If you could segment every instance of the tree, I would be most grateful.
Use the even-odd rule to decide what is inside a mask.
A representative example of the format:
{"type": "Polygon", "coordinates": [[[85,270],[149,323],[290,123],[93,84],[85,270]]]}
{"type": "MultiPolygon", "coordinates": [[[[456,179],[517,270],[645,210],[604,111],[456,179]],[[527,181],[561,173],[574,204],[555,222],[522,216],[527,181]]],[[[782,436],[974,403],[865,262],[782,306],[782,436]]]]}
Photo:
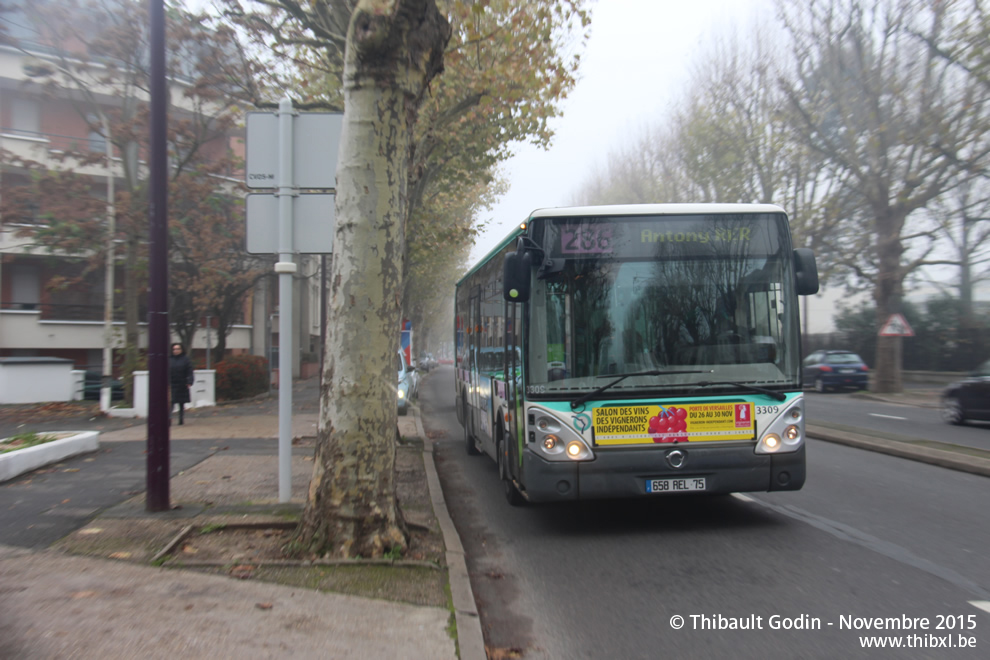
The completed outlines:
{"type": "Polygon", "coordinates": [[[443,51],[450,36],[450,27],[433,0],[360,0],[351,17],[344,52],[344,121],[338,167],[335,238],[319,431],[310,495],[294,541],[300,550],[318,555],[379,556],[391,548],[406,548],[406,527],[396,503],[394,481],[394,432],[397,414],[394,391],[396,331],[399,327],[409,160],[417,111],[430,82],[443,68],[443,51]]]}
{"type": "Polygon", "coordinates": [[[821,158],[797,140],[786,117],[787,99],[777,84],[786,67],[769,28],[759,26],[756,37],[732,35],[714,41],[694,67],[683,98],[675,102],[665,123],[645,129],[632,147],[609,154],[607,174],[595,174],[585,187],[584,203],[714,202],[777,203],[788,212],[796,244],[814,249],[824,276],[832,269],[839,246],[834,239],[845,218],[839,181],[822,168],[821,158]]]}
{"type": "Polygon", "coordinates": [[[966,181],[955,189],[933,201],[926,210],[928,216],[934,227],[934,235],[946,245],[945,252],[958,267],[959,277],[950,283],[936,273],[927,274],[926,281],[945,291],[955,288],[961,307],[964,321],[973,317],[973,296],[975,286],[981,282],[990,281],[990,202],[990,185],[987,179],[981,177],[973,181],[966,181]]]}
{"type": "Polygon", "coordinates": [[[223,361],[226,350],[226,339],[235,323],[242,322],[244,298],[270,270],[267,266],[270,260],[244,253],[245,237],[244,203],[239,197],[216,189],[216,180],[212,177],[186,175],[170,184],[169,208],[170,220],[170,301],[169,316],[170,324],[185,346],[191,346],[195,332],[201,326],[204,314],[216,321],[216,332],[210,331],[210,339],[216,339],[211,358],[216,362],[223,361]]]}
{"type": "MultiPolygon", "coordinates": [[[[483,2],[458,0],[443,4],[453,32],[445,53],[445,73],[432,82],[419,112],[410,157],[406,237],[408,269],[418,265],[435,271],[442,267],[457,270],[461,260],[445,258],[467,250],[476,233],[477,216],[490,204],[492,191],[500,186],[496,167],[511,155],[512,144],[527,141],[547,147],[553,134],[548,121],[561,114],[560,103],[574,86],[581,41],[573,38],[590,24],[583,0],[490,0],[483,2]]],[[[339,109],[344,33],[356,0],[323,0],[304,6],[292,0],[275,0],[260,7],[237,0],[224,0],[225,16],[252,34],[259,49],[270,53],[273,60],[298,64],[301,70],[282,76],[280,84],[292,87],[303,105],[316,103],[339,109]]],[[[430,315],[430,299],[419,301],[422,284],[410,276],[405,283],[404,308],[409,317],[430,315]]]]}
{"type": "MultiPolygon", "coordinates": [[[[782,81],[794,114],[795,126],[806,146],[820,155],[824,168],[841,180],[848,200],[855,202],[856,216],[851,219],[863,223],[853,239],[857,250],[849,250],[842,264],[873,289],[877,327],[901,308],[905,277],[922,266],[948,262],[933,256],[935,243],[929,230],[918,230],[916,213],[984,167],[988,156],[986,88],[932,52],[924,42],[938,43],[945,32],[964,17],[959,2],[932,3],[904,0],[864,4],[855,0],[823,0],[819,2],[792,2],[782,13],[793,50],[795,77],[782,81]]],[[[884,337],[878,341],[876,356],[876,389],[881,392],[901,391],[901,339],[884,337]]]]}
{"type": "Polygon", "coordinates": [[[607,166],[602,170],[595,170],[582,184],[580,191],[576,196],[575,203],[580,205],[648,203],[687,201],[691,198],[687,191],[690,185],[679,159],[677,131],[671,127],[658,126],[644,127],[641,134],[631,146],[617,149],[607,155],[607,166]]]}

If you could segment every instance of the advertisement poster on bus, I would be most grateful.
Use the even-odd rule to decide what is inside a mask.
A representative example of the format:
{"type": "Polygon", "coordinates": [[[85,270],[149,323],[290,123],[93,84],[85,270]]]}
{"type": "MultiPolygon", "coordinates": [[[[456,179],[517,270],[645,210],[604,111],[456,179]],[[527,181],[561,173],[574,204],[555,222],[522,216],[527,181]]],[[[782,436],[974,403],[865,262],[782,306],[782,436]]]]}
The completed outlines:
{"type": "Polygon", "coordinates": [[[754,440],[756,433],[752,403],[732,402],[706,403],[662,406],[658,404],[611,406],[600,407],[592,409],[595,444],[600,446],[663,443],[754,440]]]}

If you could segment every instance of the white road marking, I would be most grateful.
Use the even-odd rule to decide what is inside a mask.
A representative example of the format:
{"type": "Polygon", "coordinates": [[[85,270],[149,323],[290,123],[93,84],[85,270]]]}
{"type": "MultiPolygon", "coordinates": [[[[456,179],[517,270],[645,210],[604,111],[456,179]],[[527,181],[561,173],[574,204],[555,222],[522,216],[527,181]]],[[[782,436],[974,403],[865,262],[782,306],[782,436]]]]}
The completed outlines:
{"type": "Polygon", "coordinates": [[[905,417],[895,416],[880,414],[873,413],[869,413],[870,416],[888,419],[891,419],[905,421],[908,419],[905,417]]]}
{"type": "Polygon", "coordinates": [[[791,505],[783,506],[745,495],[736,493],[731,495],[740,500],[752,503],[793,519],[806,523],[843,541],[851,542],[888,557],[902,564],[916,568],[959,587],[980,599],[967,602],[990,613],[990,592],[976,582],[952,569],[916,555],[906,548],[835,520],[816,515],[809,511],[791,505]]]}

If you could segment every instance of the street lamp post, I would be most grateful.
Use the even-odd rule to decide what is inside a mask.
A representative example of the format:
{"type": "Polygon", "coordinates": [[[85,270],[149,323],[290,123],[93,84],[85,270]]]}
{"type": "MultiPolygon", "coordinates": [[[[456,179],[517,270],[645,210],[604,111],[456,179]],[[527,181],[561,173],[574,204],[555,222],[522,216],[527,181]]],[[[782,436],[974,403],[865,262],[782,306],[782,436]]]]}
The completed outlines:
{"type": "Polygon", "coordinates": [[[104,340],[102,374],[100,397],[100,409],[104,412],[108,411],[112,405],[113,345],[113,320],[115,252],[114,242],[115,232],[115,177],[113,169],[113,147],[111,142],[109,122],[105,114],[101,112],[102,124],[104,136],[107,161],[107,232],[104,303],[104,340]]]}

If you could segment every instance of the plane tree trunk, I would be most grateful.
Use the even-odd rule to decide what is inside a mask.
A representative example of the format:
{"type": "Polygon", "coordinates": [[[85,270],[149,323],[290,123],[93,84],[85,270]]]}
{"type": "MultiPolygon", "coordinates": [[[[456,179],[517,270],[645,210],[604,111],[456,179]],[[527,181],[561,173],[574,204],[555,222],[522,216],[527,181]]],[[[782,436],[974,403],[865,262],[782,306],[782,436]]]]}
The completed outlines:
{"type": "Polygon", "coordinates": [[[397,505],[394,480],[395,436],[397,423],[396,354],[399,339],[409,156],[418,106],[431,79],[442,70],[443,54],[451,29],[433,0],[361,0],[350,19],[345,52],[344,88],[345,114],[338,161],[335,235],[318,435],[314,467],[307,504],[293,544],[298,552],[317,556],[374,557],[407,545],[407,530],[397,505]]]}

